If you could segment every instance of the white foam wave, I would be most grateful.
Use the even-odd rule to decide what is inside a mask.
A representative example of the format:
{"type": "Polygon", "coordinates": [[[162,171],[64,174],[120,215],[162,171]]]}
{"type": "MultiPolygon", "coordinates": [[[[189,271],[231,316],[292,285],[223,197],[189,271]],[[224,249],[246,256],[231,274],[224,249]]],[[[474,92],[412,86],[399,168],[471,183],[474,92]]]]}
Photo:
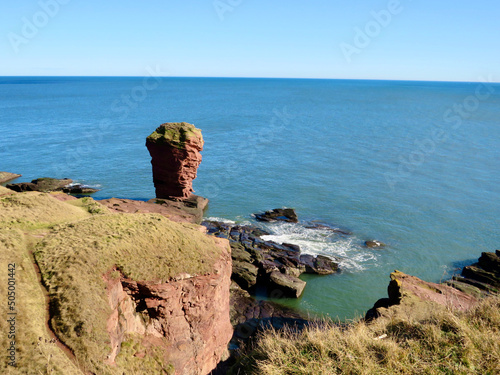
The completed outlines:
{"type": "Polygon", "coordinates": [[[279,243],[288,243],[300,246],[302,254],[323,255],[337,258],[342,269],[348,271],[361,271],[376,262],[377,256],[374,252],[370,251],[362,246],[363,242],[354,236],[342,236],[332,230],[307,228],[300,224],[290,223],[274,223],[264,225],[265,229],[273,234],[262,236],[262,239],[279,243]]]}
{"type": "Polygon", "coordinates": [[[209,217],[203,220],[209,221],[213,221],[220,222],[227,224],[231,224],[232,225],[236,224],[236,222],[228,219],[217,217],[209,217]]]}
{"type": "Polygon", "coordinates": [[[74,181],[73,182],[67,185],[67,186],[71,187],[76,186],[80,186],[80,185],[85,187],[96,188],[94,189],[99,189],[103,186],[100,184],[85,184],[84,182],[74,181]]]}

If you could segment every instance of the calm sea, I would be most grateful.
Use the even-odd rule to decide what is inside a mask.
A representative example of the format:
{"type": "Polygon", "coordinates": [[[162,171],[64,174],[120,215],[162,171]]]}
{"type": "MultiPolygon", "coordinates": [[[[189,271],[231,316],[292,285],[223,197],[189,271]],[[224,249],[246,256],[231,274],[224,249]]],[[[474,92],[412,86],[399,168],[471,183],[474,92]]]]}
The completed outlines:
{"type": "Polygon", "coordinates": [[[251,213],[279,207],[294,207],[303,221],[318,220],[352,230],[353,236],[339,237],[327,232],[310,230],[301,225],[273,225],[271,240],[300,244],[304,252],[335,256],[341,259],[342,272],[336,275],[306,278],[308,282],[304,296],[298,300],[283,302],[302,309],[341,318],[351,318],[363,313],[379,298],[385,296],[390,272],[396,269],[436,282],[450,277],[460,267],[477,259],[481,252],[500,248],[500,84],[332,80],[184,78],[106,78],[2,77],[0,81],[0,170],[24,174],[18,182],[45,176],[71,179],[103,189],[95,197],[119,197],[145,199],[154,197],[150,160],[144,140],[161,122],[188,121],[202,129],[205,142],[202,162],[194,186],[197,193],[211,199],[207,217],[243,222],[251,221],[251,213]],[[361,246],[366,239],[377,239],[389,245],[384,249],[372,251],[361,246]]]}

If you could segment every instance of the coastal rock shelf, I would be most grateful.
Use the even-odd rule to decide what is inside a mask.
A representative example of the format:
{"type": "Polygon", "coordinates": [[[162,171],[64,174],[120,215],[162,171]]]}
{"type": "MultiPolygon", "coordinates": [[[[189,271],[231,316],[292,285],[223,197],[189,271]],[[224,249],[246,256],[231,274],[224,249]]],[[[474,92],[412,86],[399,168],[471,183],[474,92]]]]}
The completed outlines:
{"type": "Polygon", "coordinates": [[[242,226],[213,221],[205,221],[201,223],[207,228],[209,234],[228,239],[231,245],[233,264],[233,280],[242,288],[253,293],[257,290],[264,291],[272,298],[290,297],[297,298],[302,294],[306,283],[298,278],[303,273],[322,275],[332,274],[338,271],[338,263],[327,257],[319,255],[315,256],[301,253],[299,246],[285,243],[281,244],[271,241],[265,241],[260,237],[269,233],[257,227],[248,225],[242,226]]]}
{"type": "Polygon", "coordinates": [[[80,184],[72,184],[73,180],[67,178],[63,179],[58,179],[45,177],[33,180],[28,183],[21,183],[9,184],[5,187],[17,192],[35,191],[42,192],[62,192],[67,194],[80,195],[90,195],[100,190],[80,184]]]}

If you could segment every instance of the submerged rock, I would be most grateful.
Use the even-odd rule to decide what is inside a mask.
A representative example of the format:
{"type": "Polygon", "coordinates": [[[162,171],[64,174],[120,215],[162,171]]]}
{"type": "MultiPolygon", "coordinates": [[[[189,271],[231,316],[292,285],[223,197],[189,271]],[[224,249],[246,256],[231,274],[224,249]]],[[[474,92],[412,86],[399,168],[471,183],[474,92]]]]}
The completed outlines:
{"type": "Polygon", "coordinates": [[[7,182],[14,179],[21,177],[23,175],[6,172],[0,172],[0,184],[3,183],[7,182]]]}
{"type": "Polygon", "coordinates": [[[315,257],[311,255],[306,254],[300,256],[300,261],[305,265],[306,269],[306,273],[322,275],[332,274],[338,271],[338,264],[331,259],[325,256],[319,255],[315,257]]]}
{"type": "Polygon", "coordinates": [[[265,213],[254,214],[254,216],[257,220],[262,221],[269,222],[280,221],[296,223],[298,222],[298,217],[294,209],[290,208],[280,208],[264,212],[265,213]]]}
{"type": "Polygon", "coordinates": [[[351,235],[352,233],[351,231],[344,229],[339,228],[331,225],[313,221],[314,222],[310,222],[305,225],[305,228],[310,229],[312,229],[325,230],[344,235],[351,235]]]}
{"type": "Polygon", "coordinates": [[[99,189],[95,189],[90,187],[79,184],[75,184],[77,185],[73,185],[65,187],[62,190],[64,193],[78,195],[88,195],[93,194],[99,191],[99,189]]]}
{"type": "Polygon", "coordinates": [[[365,246],[368,248],[382,248],[386,246],[383,242],[375,240],[367,240],[369,241],[365,241],[365,246]]]}
{"type": "Polygon", "coordinates": [[[200,129],[197,129],[194,125],[184,122],[179,123],[165,123],[159,126],[146,140],[146,145],[151,156],[151,161],[153,172],[153,181],[155,186],[157,198],[168,198],[172,197],[187,198],[193,193],[192,182],[197,177],[197,169],[202,159],[200,152],[203,148],[204,143],[200,129]]]}

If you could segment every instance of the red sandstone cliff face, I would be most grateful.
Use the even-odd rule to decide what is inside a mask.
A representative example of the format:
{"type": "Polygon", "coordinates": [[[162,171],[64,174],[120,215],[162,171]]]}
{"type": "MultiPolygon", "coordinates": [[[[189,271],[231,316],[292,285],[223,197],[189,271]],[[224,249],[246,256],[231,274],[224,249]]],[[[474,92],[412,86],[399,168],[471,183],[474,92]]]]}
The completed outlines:
{"type": "Polygon", "coordinates": [[[202,151],[204,142],[200,130],[187,123],[184,122],[180,123],[166,123],[161,125],[146,139],[146,145],[152,158],[153,180],[156,190],[156,198],[169,198],[174,197],[187,198],[193,193],[192,182],[197,177],[197,169],[202,159],[200,151],[202,151]]]}
{"type": "Polygon", "coordinates": [[[232,267],[229,243],[223,239],[217,239],[219,245],[225,249],[221,257],[216,263],[212,273],[201,276],[180,275],[174,280],[161,284],[145,281],[138,281],[122,278],[112,280],[108,273],[105,277],[110,305],[113,311],[109,318],[107,327],[110,337],[112,350],[108,357],[109,364],[113,364],[119,352],[120,346],[127,334],[136,334],[143,335],[143,345],[147,347],[152,345],[161,347],[166,361],[174,366],[175,374],[184,375],[204,375],[210,373],[224,357],[233,332],[229,316],[230,280],[232,267]]]}

